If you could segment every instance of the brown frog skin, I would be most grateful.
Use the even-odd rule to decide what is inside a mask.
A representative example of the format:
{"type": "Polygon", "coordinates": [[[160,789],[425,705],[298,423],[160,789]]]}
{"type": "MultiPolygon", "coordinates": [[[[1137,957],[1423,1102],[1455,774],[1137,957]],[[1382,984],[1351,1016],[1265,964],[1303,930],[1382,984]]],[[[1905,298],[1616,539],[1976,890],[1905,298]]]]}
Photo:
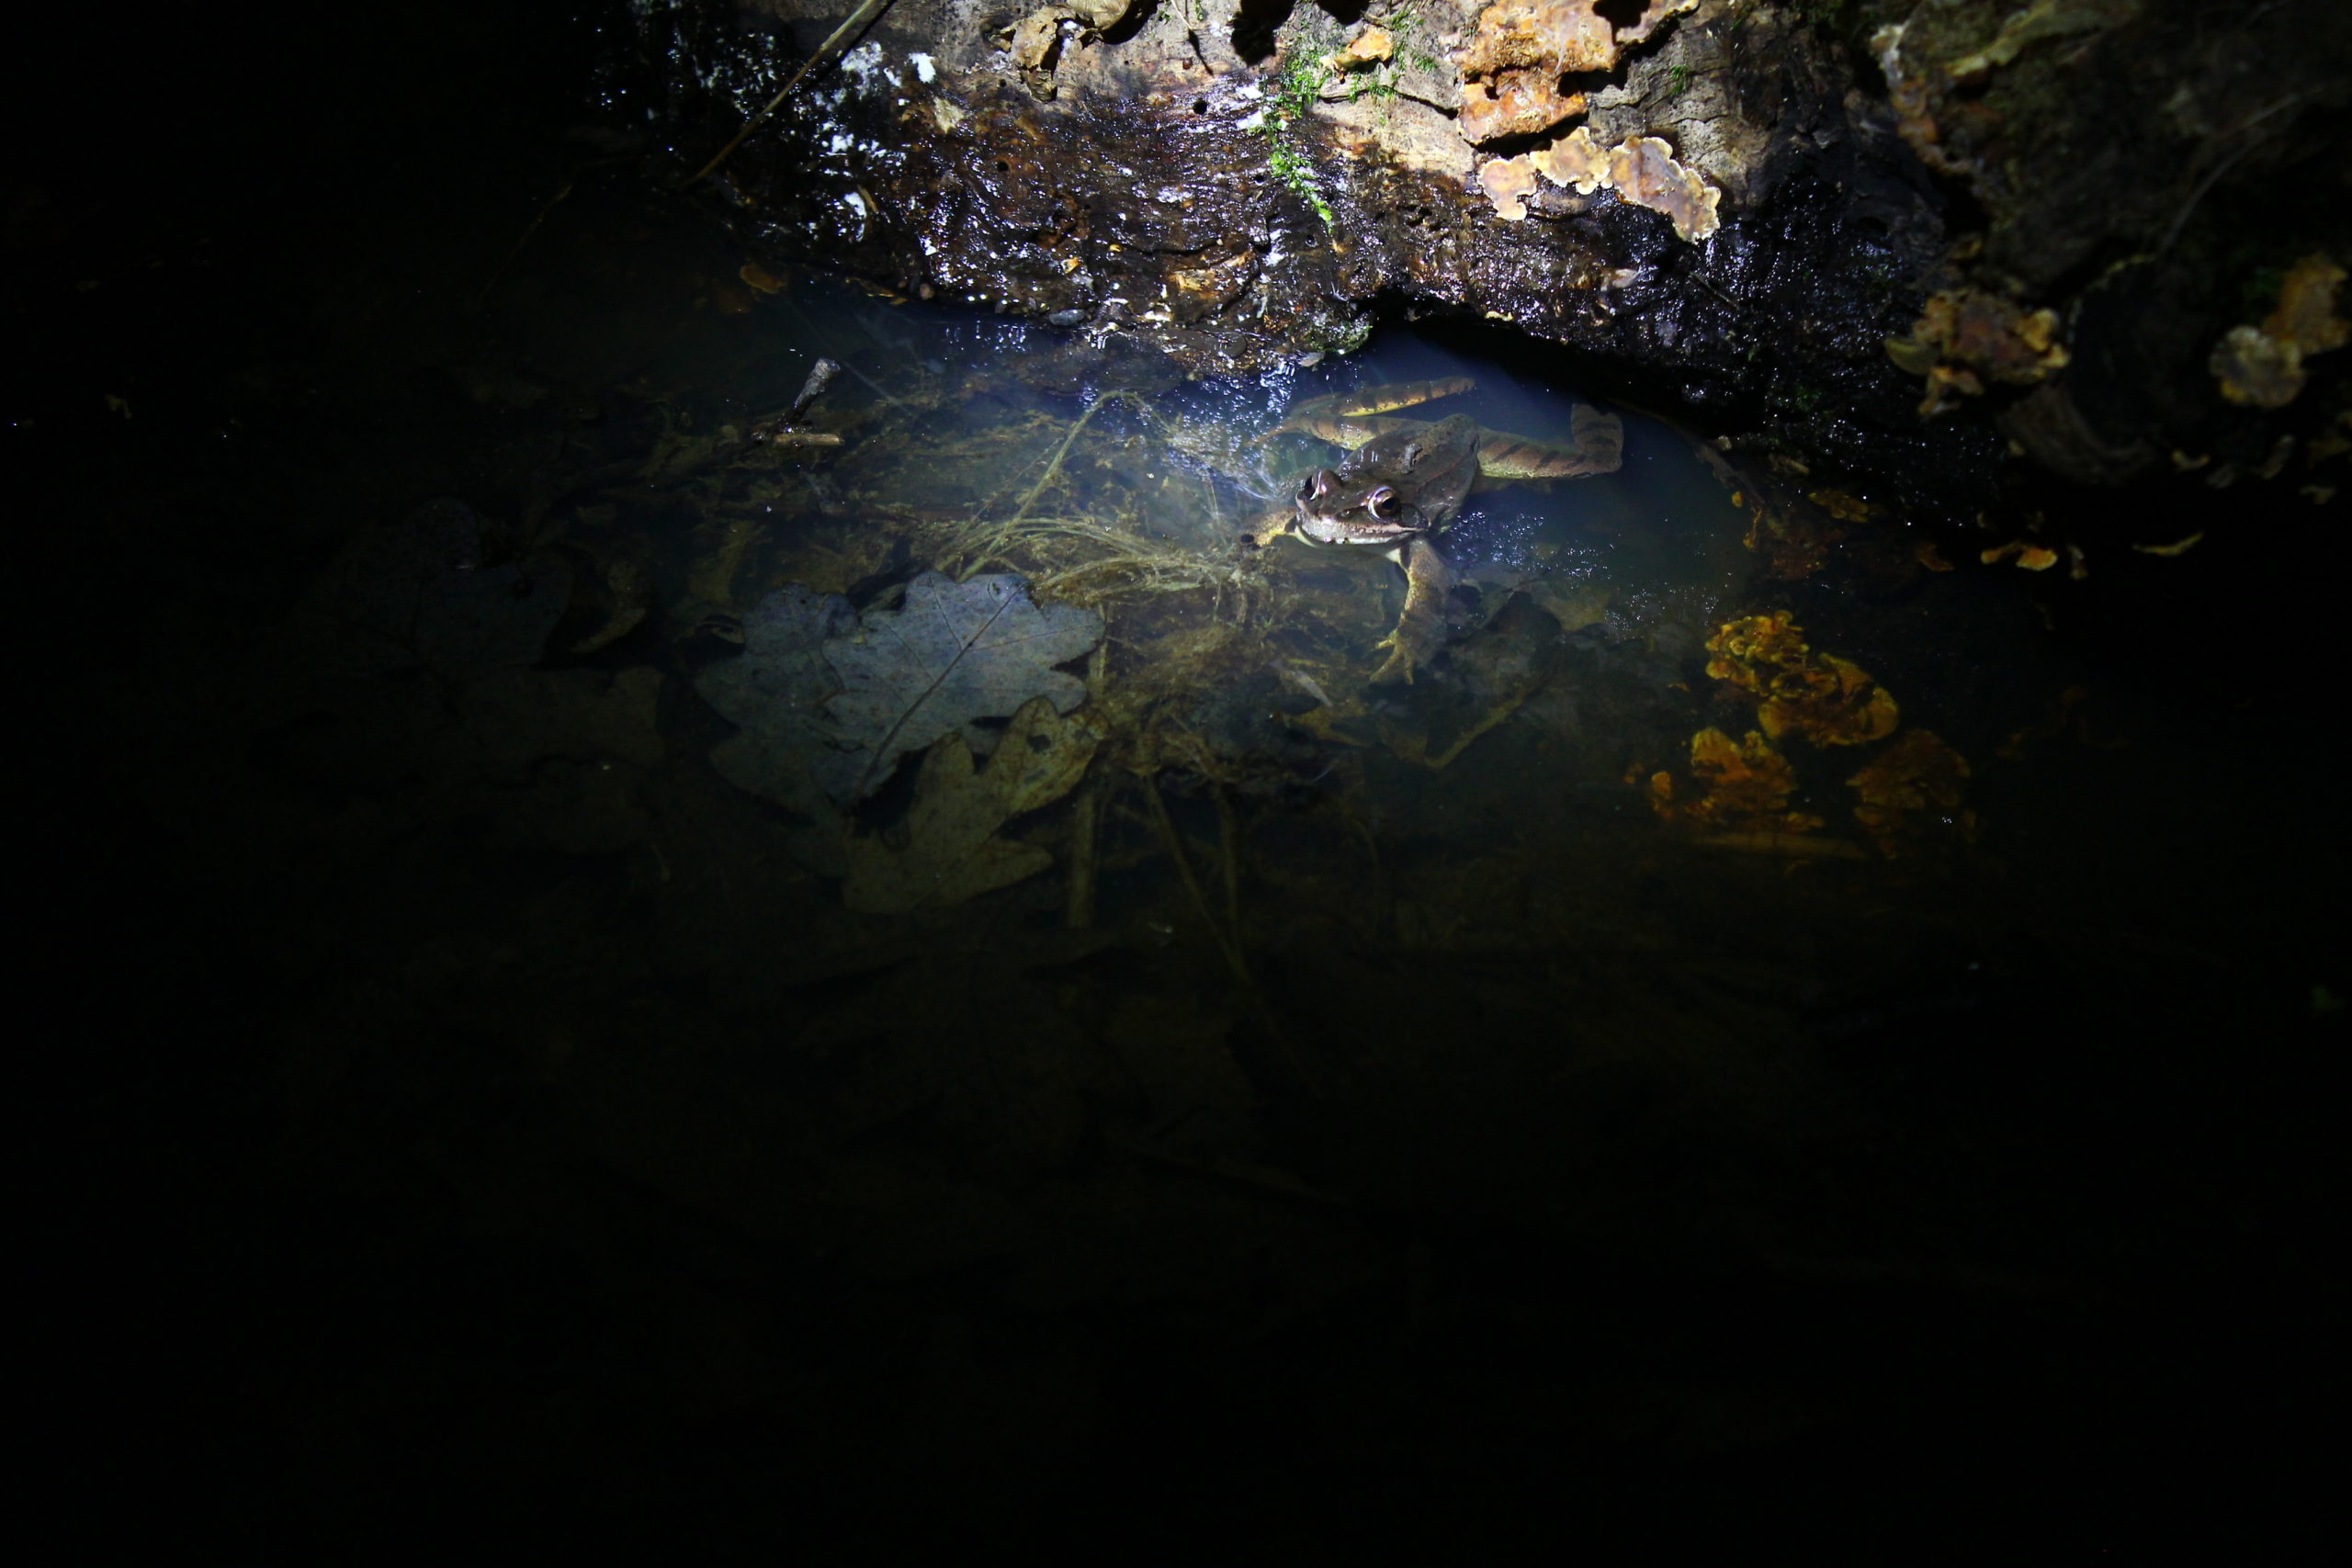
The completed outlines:
{"type": "Polygon", "coordinates": [[[1374,682],[1412,679],[1414,668],[1434,649],[1442,631],[1442,611],[1453,577],[1431,540],[1452,521],[1479,474],[1479,428],[1467,415],[1380,434],[1347,456],[1338,469],[1319,468],[1302,481],[1291,530],[1311,544],[1367,546],[1385,551],[1406,570],[1408,584],[1407,601],[1396,629],[1382,644],[1389,656],[1374,676],[1374,682]]]}
{"type": "Polygon", "coordinates": [[[1245,543],[1264,545],[1282,533],[1294,533],[1312,543],[1380,547],[1407,570],[1409,592],[1396,628],[1382,645],[1389,654],[1374,681],[1411,680],[1414,671],[1436,648],[1442,630],[1441,612],[1453,580],[1430,539],[1447,525],[1468,490],[1507,483],[1543,483],[1616,471],[1622,459],[1623,425],[1619,418],[1580,402],[1573,409],[1569,441],[1548,441],[1478,427],[1462,414],[1432,423],[1377,415],[1474,389],[1472,378],[1459,376],[1399,384],[1386,384],[1302,401],[1261,442],[1295,431],[1350,451],[1338,469],[1317,469],[1302,485],[1295,511],[1245,543]]]}
{"type": "MultiPolygon", "coordinates": [[[[1613,472],[1621,466],[1623,422],[1581,402],[1572,412],[1572,439],[1563,444],[1482,427],[1478,432],[1478,460],[1481,477],[1487,483],[1544,481],[1613,472]]],[[[1288,432],[1305,434],[1351,451],[1391,433],[1426,428],[1420,422],[1378,417],[1383,412],[1475,389],[1471,378],[1454,377],[1406,383],[1382,384],[1350,394],[1334,394],[1301,401],[1264,439],[1288,432]]]]}

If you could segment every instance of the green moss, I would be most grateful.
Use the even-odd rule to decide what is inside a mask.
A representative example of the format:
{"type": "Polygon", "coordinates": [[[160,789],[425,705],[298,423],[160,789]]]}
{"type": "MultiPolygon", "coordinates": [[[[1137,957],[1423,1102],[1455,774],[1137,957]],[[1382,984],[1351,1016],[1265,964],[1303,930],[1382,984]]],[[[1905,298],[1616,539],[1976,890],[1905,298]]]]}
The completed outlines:
{"type": "Polygon", "coordinates": [[[1374,325],[1370,318],[1351,316],[1341,321],[1322,323],[1323,330],[1315,336],[1316,345],[1330,355],[1343,356],[1360,350],[1369,339],[1374,325]]]}
{"type": "Polygon", "coordinates": [[[1294,39],[1290,52],[1281,61],[1270,83],[1258,132],[1268,141],[1268,170],[1312,208],[1328,229],[1335,224],[1337,217],[1322,194],[1318,175],[1296,140],[1295,130],[1318,99],[1327,73],[1312,37],[1294,39]]]}
{"type": "MultiPolygon", "coordinates": [[[[1344,39],[1320,12],[1313,12],[1297,27],[1267,85],[1267,98],[1258,131],[1268,141],[1268,170],[1312,208],[1328,229],[1336,224],[1336,215],[1322,192],[1319,176],[1301,145],[1296,129],[1338,78],[1323,62],[1325,56],[1340,47],[1344,39]]],[[[1443,68],[1424,44],[1428,22],[1409,0],[1367,20],[1390,33],[1395,48],[1393,59],[1347,74],[1343,81],[1347,99],[1395,99],[1398,74],[1405,66],[1435,73],[1443,68]]]]}
{"type": "MultiPolygon", "coordinates": [[[[1424,39],[1426,20],[1418,9],[1409,5],[1397,6],[1380,19],[1378,24],[1390,33],[1395,43],[1396,63],[1432,74],[1441,73],[1441,63],[1429,50],[1424,39]]],[[[1393,91],[1393,71],[1390,67],[1391,85],[1393,91]]]]}

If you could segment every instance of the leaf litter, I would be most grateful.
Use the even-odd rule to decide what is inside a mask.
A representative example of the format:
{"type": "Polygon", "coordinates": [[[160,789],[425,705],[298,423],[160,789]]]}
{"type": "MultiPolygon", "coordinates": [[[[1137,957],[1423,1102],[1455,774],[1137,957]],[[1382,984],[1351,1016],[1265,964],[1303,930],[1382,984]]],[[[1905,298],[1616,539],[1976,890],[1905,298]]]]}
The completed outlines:
{"type": "Polygon", "coordinates": [[[824,654],[841,677],[843,690],[827,703],[828,711],[862,758],[854,790],[861,797],[880,786],[900,758],[979,719],[1005,716],[1038,695],[1049,699],[1057,712],[1067,714],[1086,698],[1084,682],[1052,667],[1089,653],[1103,635],[1100,614],[1071,604],[1037,605],[1018,576],[993,573],[958,583],[939,573],[926,573],[912,580],[899,611],[867,611],[857,635],[827,642],[824,654]]]}
{"type": "Polygon", "coordinates": [[[1041,847],[997,836],[1010,819],[1056,801],[1078,785],[1095,752],[1099,738],[1083,719],[1057,715],[1050,698],[1041,695],[1024,703],[988,762],[976,770],[970,750],[959,734],[943,737],[925,755],[905,825],[905,844],[896,848],[885,835],[862,835],[850,839],[844,899],[851,908],[872,913],[899,913],[923,907],[956,903],[1035,875],[1051,864],[1052,855],[1041,847]]]}
{"type": "Polygon", "coordinates": [[[444,498],[424,503],[398,521],[360,535],[328,570],[297,614],[297,632],[309,646],[289,664],[309,678],[357,677],[417,667],[446,682],[462,682],[494,671],[532,666],[569,603],[571,573],[560,556],[543,549],[496,565],[489,561],[481,517],[460,500],[444,498]]]}
{"type": "Polygon", "coordinates": [[[362,836],[467,818],[488,820],[506,841],[576,853],[611,852],[638,841],[648,824],[641,786],[665,755],[656,716],[663,676],[649,665],[619,670],[535,668],[571,600],[574,574],[560,554],[544,547],[501,558],[483,519],[461,500],[442,497],[357,536],[297,604],[256,715],[275,762],[326,800],[378,802],[349,812],[349,829],[362,836]]]}
{"type": "Polygon", "coordinates": [[[997,573],[958,583],[936,572],[914,578],[899,606],[854,611],[845,598],[794,584],[765,596],[745,617],[742,654],[704,671],[696,689],[740,732],[713,749],[712,763],[728,781],[808,820],[790,840],[794,854],[821,874],[846,876],[845,898],[855,909],[899,911],[958,901],[1032,875],[1052,863],[1047,852],[996,837],[1005,821],[1065,795],[1083,775],[1097,741],[1092,729],[1065,717],[1088,696],[1085,682],[1054,666],[1091,652],[1103,636],[1100,614],[1070,604],[1038,605],[1019,576],[997,573]],[[928,749],[910,810],[891,840],[854,831],[848,810],[880,789],[908,753],[928,749]],[[1001,738],[984,722],[1012,717],[1001,738]],[[988,766],[975,770],[978,751],[993,752],[988,766]]]}

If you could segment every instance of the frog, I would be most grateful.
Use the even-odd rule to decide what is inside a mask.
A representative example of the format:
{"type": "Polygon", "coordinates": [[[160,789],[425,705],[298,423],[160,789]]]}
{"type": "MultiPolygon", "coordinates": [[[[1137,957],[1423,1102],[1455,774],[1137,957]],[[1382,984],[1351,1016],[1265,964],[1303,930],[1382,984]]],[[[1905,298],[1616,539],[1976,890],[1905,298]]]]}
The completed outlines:
{"type": "Polygon", "coordinates": [[[1319,468],[1306,475],[1298,491],[1291,530],[1308,544],[1374,548],[1389,555],[1407,573],[1408,593],[1396,627],[1380,646],[1389,656],[1372,677],[1374,684],[1412,680],[1414,670],[1435,648],[1442,630],[1442,610],[1453,584],[1452,572],[1431,541],[1452,521],[1478,477],[1478,425],[1464,413],[1434,423],[1377,435],[1346,456],[1338,468],[1319,468]]]}
{"type": "MultiPolygon", "coordinates": [[[[1579,402],[1571,415],[1571,440],[1562,444],[1483,427],[1477,429],[1478,468],[1482,489],[1503,483],[1563,479],[1613,472],[1622,465],[1623,421],[1579,402]]],[[[1318,397],[1297,403],[1261,441],[1285,434],[1303,434],[1351,451],[1382,435],[1419,427],[1423,422],[1383,416],[1392,411],[1476,389],[1475,378],[1457,376],[1402,383],[1384,383],[1353,393],[1318,397]]]]}
{"type": "Polygon", "coordinates": [[[1468,377],[1436,380],[1374,388],[1347,399],[1320,398],[1295,407],[1272,434],[1296,430],[1348,450],[1338,467],[1311,469],[1300,482],[1294,509],[1250,542],[1265,544],[1287,532],[1310,545],[1368,547],[1385,553],[1407,573],[1408,592],[1396,626],[1379,647],[1387,656],[1372,676],[1373,684],[1408,683],[1442,640],[1443,609],[1455,578],[1435,544],[1474,489],[1483,484],[1537,481],[1614,471],[1621,460],[1622,422],[1580,404],[1572,417],[1573,444],[1555,444],[1480,427],[1464,413],[1432,423],[1369,416],[1472,389],[1468,377]]]}

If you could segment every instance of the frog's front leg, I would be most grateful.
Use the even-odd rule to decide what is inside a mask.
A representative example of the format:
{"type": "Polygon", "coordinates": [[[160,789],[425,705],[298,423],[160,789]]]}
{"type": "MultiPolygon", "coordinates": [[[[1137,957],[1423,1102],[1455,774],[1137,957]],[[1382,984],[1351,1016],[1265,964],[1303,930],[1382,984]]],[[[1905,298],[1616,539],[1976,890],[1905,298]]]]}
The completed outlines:
{"type": "Polygon", "coordinates": [[[1413,681],[1415,670],[1434,652],[1443,637],[1443,608],[1455,581],[1450,568],[1428,540],[1416,537],[1400,547],[1400,563],[1406,570],[1408,585],[1407,598],[1396,626],[1378,647],[1388,649],[1388,657],[1372,677],[1374,684],[1413,681]]]}

